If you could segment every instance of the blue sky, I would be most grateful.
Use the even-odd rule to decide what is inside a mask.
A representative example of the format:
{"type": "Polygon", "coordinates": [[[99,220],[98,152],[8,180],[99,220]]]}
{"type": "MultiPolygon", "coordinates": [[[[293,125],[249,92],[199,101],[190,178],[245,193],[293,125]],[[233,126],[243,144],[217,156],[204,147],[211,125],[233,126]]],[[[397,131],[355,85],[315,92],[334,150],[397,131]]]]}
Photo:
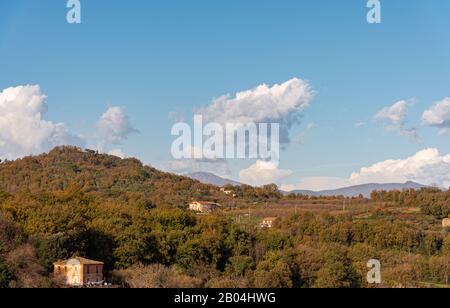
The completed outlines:
{"type": "MultiPolygon", "coordinates": [[[[450,2],[443,0],[416,1],[398,0],[382,1],[382,25],[371,25],[366,22],[366,0],[333,1],[329,0],[261,0],[237,1],[134,0],[130,1],[82,0],[82,25],[71,25],[66,22],[66,0],[0,0],[0,90],[21,85],[38,85],[47,97],[48,112],[44,118],[55,123],[65,123],[69,132],[89,138],[94,135],[99,118],[110,106],[121,106],[132,124],[140,132],[131,134],[119,144],[107,145],[108,149],[119,148],[129,156],[135,156],[152,165],[165,169],[170,159],[170,147],[174,138],[170,134],[172,123],[168,114],[175,112],[191,122],[194,110],[209,105],[214,98],[254,88],[262,84],[281,84],[295,77],[309,82],[316,94],[309,107],[302,111],[302,123],[291,130],[290,137],[301,136],[301,144],[289,144],[282,153],[280,169],[293,171],[290,177],[274,178],[275,182],[294,188],[325,188],[329,183],[321,185],[301,185],[302,179],[316,177],[347,179],[352,173],[389,159],[405,159],[429,148],[440,150],[440,165],[432,158],[432,162],[416,168],[440,167],[442,176],[432,180],[443,186],[450,182],[448,163],[444,155],[450,153],[449,136],[439,128],[423,124],[422,113],[450,95],[450,2]],[[413,99],[402,125],[417,129],[421,143],[407,138],[373,119],[376,112],[399,101],[413,99]],[[317,127],[307,130],[310,123],[315,123],[317,127]]],[[[239,180],[239,171],[253,165],[254,161],[229,162],[230,176],[239,180]]],[[[422,180],[425,176],[417,171],[404,170],[401,179],[422,180]]],[[[380,181],[397,180],[386,175],[380,181]]]]}

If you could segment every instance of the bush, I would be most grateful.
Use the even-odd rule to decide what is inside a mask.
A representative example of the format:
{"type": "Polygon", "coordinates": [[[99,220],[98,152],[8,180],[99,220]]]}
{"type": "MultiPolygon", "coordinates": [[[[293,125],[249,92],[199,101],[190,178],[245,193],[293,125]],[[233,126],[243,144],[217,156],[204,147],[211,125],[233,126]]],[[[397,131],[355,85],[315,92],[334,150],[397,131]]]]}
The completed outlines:
{"type": "Polygon", "coordinates": [[[127,287],[136,288],[199,288],[201,283],[197,278],[190,277],[182,274],[172,267],[168,267],[158,264],[154,264],[148,266],[140,265],[132,267],[126,270],[116,271],[112,274],[127,287]]]}

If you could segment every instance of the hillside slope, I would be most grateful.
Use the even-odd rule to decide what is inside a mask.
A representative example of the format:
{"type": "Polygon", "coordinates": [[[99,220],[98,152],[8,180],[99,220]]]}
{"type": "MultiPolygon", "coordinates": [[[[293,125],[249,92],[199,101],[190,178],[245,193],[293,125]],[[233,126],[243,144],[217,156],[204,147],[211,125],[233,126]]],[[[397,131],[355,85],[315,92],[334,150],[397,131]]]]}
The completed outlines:
{"type": "Polygon", "coordinates": [[[99,195],[104,198],[120,198],[125,199],[132,196],[140,198],[159,206],[172,206],[181,207],[191,200],[197,198],[224,198],[217,188],[211,185],[206,185],[192,179],[163,172],[144,165],[136,159],[123,159],[113,156],[98,153],[88,150],[84,151],[74,147],[58,147],[47,154],[31,157],[27,157],[13,162],[4,162],[0,164],[0,190],[9,193],[15,193],[24,191],[37,192],[63,191],[71,187],[75,187],[84,193],[99,195]]]}

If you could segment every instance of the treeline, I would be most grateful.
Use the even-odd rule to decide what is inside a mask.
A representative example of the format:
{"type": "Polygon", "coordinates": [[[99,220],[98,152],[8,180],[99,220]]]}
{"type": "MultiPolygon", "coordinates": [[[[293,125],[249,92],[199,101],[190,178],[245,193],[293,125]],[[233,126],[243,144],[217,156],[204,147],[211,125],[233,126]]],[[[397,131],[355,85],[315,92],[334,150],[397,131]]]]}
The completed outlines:
{"type": "Polygon", "coordinates": [[[420,190],[390,191],[376,191],[372,192],[371,197],[374,202],[388,203],[404,207],[420,207],[424,214],[433,216],[436,218],[440,219],[449,217],[450,213],[450,188],[447,192],[436,188],[424,188],[420,190]]]}
{"type": "Polygon", "coordinates": [[[450,248],[450,236],[440,232],[426,231],[412,223],[387,219],[356,220],[348,215],[337,216],[309,213],[291,216],[278,222],[274,228],[269,230],[257,229],[252,221],[237,223],[229,216],[217,215],[199,218],[189,212],[178,209],[152,209],[140,204],[127,204],[116,201],[104,201],[73,189],[54,193],[20,193],[12,195],[3,194],[0,203],[2,236],[0,248],[0,285],[6,286],[43,286],[55,284],[51,280],[52,262],[74,256],[83,256],[104,261],[110,279],[123,286],[172,287],[183,286],[208,287],[366,287],[367,260],[376,258],[382,261],[386,286],[416,286],[423,281],[445,284],[450,248]]]}

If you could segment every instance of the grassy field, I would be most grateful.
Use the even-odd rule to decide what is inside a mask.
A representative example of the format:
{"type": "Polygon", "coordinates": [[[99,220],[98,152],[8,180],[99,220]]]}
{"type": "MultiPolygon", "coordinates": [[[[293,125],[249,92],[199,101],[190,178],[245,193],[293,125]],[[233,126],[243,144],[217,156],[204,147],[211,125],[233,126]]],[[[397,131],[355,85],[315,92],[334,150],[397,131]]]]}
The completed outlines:
{"type": "Polygon", "coordinates": [[[267,217],[276,217],[280,219],[286,218],[296,214],[307,213],[322,214],[326,214],[334,216],[344,216],[351,217],[353,221],[370,220],[379,220],[408,222],[428,231],[442,231],[441,221],[422,213],[420,207],[399,207],[389,203],[376,203],[366,199],[345,200],[325,198],[319,198],[315,200],[283,200],[278,202],[266,203],[256,203],[249,206],[231,209],[229,208],[222,211],[225,215],[230,215],[235,217],[237,221],[241,221],[250,220],[256,223],[267,217]]]}

